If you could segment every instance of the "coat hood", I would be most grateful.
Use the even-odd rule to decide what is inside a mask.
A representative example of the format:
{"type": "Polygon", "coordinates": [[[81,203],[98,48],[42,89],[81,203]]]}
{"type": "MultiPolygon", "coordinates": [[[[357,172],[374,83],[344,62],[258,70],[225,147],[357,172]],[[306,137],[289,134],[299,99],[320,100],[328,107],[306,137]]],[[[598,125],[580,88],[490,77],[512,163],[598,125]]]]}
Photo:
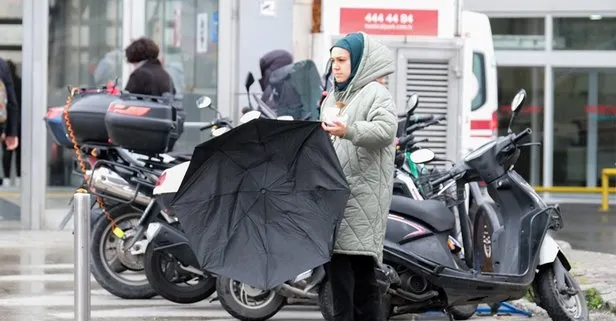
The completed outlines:
{"type": "Polygon", "coordinates": [[[381,77],[392,74],[395,70],[393,52],[383,44],[375,40],[370,36],[362,32],[364,39],[364,45],[362,57],[357,71],[349,85],[347,91],[347,95],[360,89],[369,83],[381,77]]]}

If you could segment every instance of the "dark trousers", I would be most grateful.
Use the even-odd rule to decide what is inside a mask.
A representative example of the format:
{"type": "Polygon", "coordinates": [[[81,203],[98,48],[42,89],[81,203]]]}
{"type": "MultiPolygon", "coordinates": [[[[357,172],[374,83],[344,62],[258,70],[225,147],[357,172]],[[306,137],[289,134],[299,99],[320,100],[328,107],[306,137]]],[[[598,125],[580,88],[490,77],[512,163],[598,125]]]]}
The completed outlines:
{"type": "Polygon", "coordinates": [[[12,156],[15,154],[16,158],[16,177],[20,177],[21,171],[21,143],[15,150],[11,151],[7,150],[6,144],[2,143],[2,153],[3,151],[2,160],[2,165],[5,178],[10,178],[12,156]]]}
{"type": "Polygon", "coordinates": [[[382,321],[381,304],[381,300],[375,272],[375,262],[374,258],[370,256],[334,254],[327,268],[328,277],[330,281],[332,290],[333,302],[334,321],[382,321]]]}

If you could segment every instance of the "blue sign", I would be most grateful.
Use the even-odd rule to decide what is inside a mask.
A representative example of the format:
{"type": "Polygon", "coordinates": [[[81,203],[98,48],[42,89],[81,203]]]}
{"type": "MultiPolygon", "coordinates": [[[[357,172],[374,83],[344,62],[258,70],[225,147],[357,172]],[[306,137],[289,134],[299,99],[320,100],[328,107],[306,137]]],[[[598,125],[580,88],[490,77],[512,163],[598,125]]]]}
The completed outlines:
{"type": "Polygon", "coordinates": [[[212,18],[210,21],[210,38],[211,42],[216,43],[218,42],[218,32],[219,12],[215,10],[212,14],[212,18]]]}

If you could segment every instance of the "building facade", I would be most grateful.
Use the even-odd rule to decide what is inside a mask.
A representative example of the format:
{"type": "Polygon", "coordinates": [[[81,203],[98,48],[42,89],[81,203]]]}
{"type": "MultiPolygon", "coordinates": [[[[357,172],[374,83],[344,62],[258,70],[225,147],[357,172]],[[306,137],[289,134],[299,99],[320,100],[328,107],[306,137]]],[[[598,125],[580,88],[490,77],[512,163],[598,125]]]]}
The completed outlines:
{"type": "MultiPolygon", "coordinates": [[[[195,108],[194,103],[200,95],[208,95],[222,114],[237,119],[242,106],[248,103],[243,83],[248,71],[260,78],[258,58],[271,49],[285,49],[294,53],[296,59],[310,58],[316,55],[310,32],[312,0],[273,1],[213,0],[0,0],[0,56],[16,61],[23,80],[21,185],[0,197],[20,205],[22,227],[40,229],[46,208],[57,206],[65,208],[70,188],[80,182],[73,175],[73,151],[55,146],[42,121],[48,107],[65,105],[67,86],[98,86],[117,78],[121,87],[133,68],[124,62],[123,50],[132,40],[144,35],[154,38],[161,48],[161,58],[180,89],[188,116],[185,132],[177,147],[188,151],[204,138],[198,131],[199,123],[211,120],[212,114],[195,108]],[[59,194],[60,202],[49,200],[59,194]]],[[[530,126],[533,130],[533,140],[542,143],[542,148],[531,147],[523,153],[517,167],[536,186],[598,186],[601,168],[613,166],[616,157],[616,53],[616,2],[596,0],[573,0],[566,3],[550,0],[505,0],[501,1],[465,0],[464,9],[486,13],[490,17],[497,53],[498,80],[501,130],[506,130],[509,102],[518,88],[525,88],[529,95],[528,102],[515,127],[530,126]]],[[[259,93],[260,89],[256,83],[250,91],[259,93]]]]}
{"type": "Polygon", "coordinates": [[[525,88],[529,95],[527,105],[517,122],[516,127],[527,126],[533,128],[533,140],[542,143],[542,148],[533,148],[522,155],[517,168],[536,186],[546,186],[595,187],[599,185],[601,168],[613,167],[616,160],[616,58],[616,3],[597,0],[574,0],[566,2],[551,0],[505,0],[501,1],[475,0],[465,0],[464,5],[466,10],[482,12],[490,16],[498,69],[500,117],[500,130],[506,130],[508,118],[508,104],[518,88],[525,88]]]}

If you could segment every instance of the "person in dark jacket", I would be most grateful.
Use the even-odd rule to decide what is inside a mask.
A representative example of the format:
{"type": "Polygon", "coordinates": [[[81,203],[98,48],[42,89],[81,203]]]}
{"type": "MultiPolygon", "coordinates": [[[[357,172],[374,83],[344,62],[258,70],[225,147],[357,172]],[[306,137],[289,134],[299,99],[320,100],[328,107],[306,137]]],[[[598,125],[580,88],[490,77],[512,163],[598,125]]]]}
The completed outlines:
{"type": "Polygon", "coordinates": [[[6,107],[7,119],[3,127],[4,144],[6,145],[7,150],[15,150],[19,145],[19,138],[18,125],[20,121],[20,106],[19,106],[12,75],[10,67],[7,61],[1,58],[0,59],[0,78],[4,84],[6,89],[7,100],[6,107]]]}
{"type": "MultiPolygon", "coordinates": [[[[12,123],[16,123],[17,129],[17,136],[19,136],[21,132],[21,113],[22,99],[21,95],[22,91],[21,87],[22,83],[21,78],[17,73],[16,66],[14,62],[8,59],[7,63],[12,79],[18,112],[14,118],[12,123]]],[[[19,145],[12,150],[9,149],[6,141],[2,143],[2,149],[3,153],[2,158],[2,164],[5,177],[6,178],[10,177],[12,158],[14,153],[16,157],[16,177],[20,177],[21,169],[21,149],[19,145]]]]}
{"type": "Polygon", "coordinates": [[[287,51],[283,50],[273,50],[263,55],[260,59],[260,68],[262,77],[259,81],[260,86],[263,93],[262,96],[262,100],[267,100],[271,93],[271,87],[269,87],[271,74],[276,70],[289,64],[293,63],[293,58],[291,54],[287,51]]]}
{"type": "Polygon", "coordinates": [[[157,96],[161,96],[165,93],[170,93],[175,95],[175,89],[170,75],[166,72],[158,58],[160,50],[157,44],[153,40],[143,37],[132,42],[125,50],[125,55],[128,63],[134,64],[135,68],[131,74],[125,88],[128,92],[147,95],[157,96]]]}

